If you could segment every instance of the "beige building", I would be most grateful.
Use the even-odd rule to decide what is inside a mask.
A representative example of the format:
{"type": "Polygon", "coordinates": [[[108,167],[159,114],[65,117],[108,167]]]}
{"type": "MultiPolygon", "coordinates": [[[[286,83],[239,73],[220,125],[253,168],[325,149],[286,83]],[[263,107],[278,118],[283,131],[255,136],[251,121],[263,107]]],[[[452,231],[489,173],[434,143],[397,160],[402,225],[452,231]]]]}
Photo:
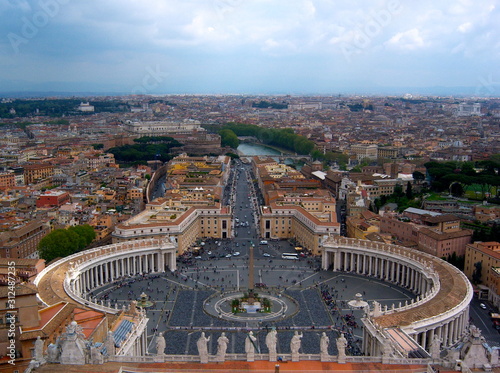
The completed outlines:
{"type": "Polygon", "coordinates": [[[476,242],[467,245],[466,248],[464,268],[465,275],[472,281],[474,272],[476,271],[476,264],[481,262],[481,271],[480,282],[478,292],[480,299],[489,299],[496,307],[500,306],[500,297],[499,293],[500,285],[500,242],[476,242]]]}
{"type": "Polygon", "coordinates": [[[336,216],[335,209],[328,209],[319,214],[308,211],[303,207],[299,205],[289,204],[282,204],[278,205],[273,203],[269,206],[261,206],[260,233],[262,237],[270,239],[283,239],[294,238],[301,246],[318,256],[320,252],[320,243],[324,236],[335,235],[340,235],[340,225],[337,221],[336,216]]]}
{"type": "Polygon", "coordinates": [[[195,243],[197,239],[206,237],[219,238],[228,238],[232,237],[231,220],[231,208],[227,206],[222,207],[219,202],[208,205],[200,205],[186,206],[182,201],[171,198],[159,198],[146,205],[146,209],[137,215],[124,222],[117,225],[112,235],[113,243],[151,238],[163,238],[167,236],[174,237],[178,245],[178,255],[182,253],[195,243]]]}
{"type": "Polygon", "coordinates": [[[39,163],[41,164],[36,164],[28,165],[24,166],[24,180],[26,185],[27,185],[44,180],[54,175],[54,166],[47,164],[39,163]]]}
{"type": "Polygon", "coordinates": [[[374,233],[379,233],[380,229],[380,216],[370,211],[366,210],[361,212],[358,216],[348,216],[346,220],[347,236],[351,238],[362,239],[366,240],[371,238],[374,233]]]}
{"type": "Polygon", "coordinates": [[[201,132],[205,132],[205,129],[201,127],[199,121],[191,120],[187,119],[181,122],[157,121],[134,122],[130,121],[126,121],[123,125],[124,130],[141,136],[166,136],[182,134],[190,134],[194,131],[201,132]]]}
{"type": "Polygon", "coordinates": [[[357,160],[360,161],[366,158],[373,160],[376,160],[378,156],[378,146],[375,144],[358,144],[356,145],[352,145],[350,148],[350,154],[355,155],[357,160]]]}

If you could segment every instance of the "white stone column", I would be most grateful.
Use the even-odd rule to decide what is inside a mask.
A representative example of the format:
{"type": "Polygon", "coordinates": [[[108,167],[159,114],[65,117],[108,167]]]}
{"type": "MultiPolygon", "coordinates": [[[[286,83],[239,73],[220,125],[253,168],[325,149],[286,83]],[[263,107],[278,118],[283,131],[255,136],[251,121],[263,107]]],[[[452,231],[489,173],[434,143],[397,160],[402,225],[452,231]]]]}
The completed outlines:
{"type": "MultiPolygon", "coordinates": [[[[164,254],[161,252],[160,251],[157,255],[157,269],[159,273],[163,272],[165,271],[165,267],[164,254]]],[[[324,256],[323,254],[322,261],[324,261],[327,255],[326,251],[324,256]]]]}
{"type": "Polygon", "coordinates": [[[452,345],[454,343],[453,336],[454,321],[450,321],[448,324],[448,345],[452,345]]]}
{"type": "Polygon", "coordinates": [[[429,344],[429,350],[432,343],[432,342],[434,338],[435,332],[436,334],[436,329],[432,329],[430,330],[429,331],[428,338],[429,344]]]}
{"type": "Polygon", "coordinates": [[[109,281],[109,264],[110,263],[106,262],[101,265],[103,266],[104,280],[103,285],[108,283],[109,281]]]}
{"type": "Polygon", "coordinates": [[[369,275],[371,276],[373,275],[372,268],[373,256],[369,255],[367,255],[369,261],[368,266],[369,264],[369,275]]]}
{"type": "Polygon", "coordinates": [[[458,333],[457,334],[458,324],[458,320],[457,318],[453,320],[452,325],[452,343],[454,343],[456,342],[458,333]]]}
{"type": "Polygon", "coordinates": [[[426,351],[427,349],[427,333],[429,332],[425,331],[423,334],[422,342],[422,346],[426,351]]]}
{"type": "Polygon", "coordinates": [[[83,272],[84,282],[84,289],[83,287],[84,292],[87,292],[87,288],[89,288],[88,273],[90,272],[87,270],[85,270],[84,274],[83,272]]]}
{"type": "Polygon", "coordinates": [[[100,264],[98,266],[99,275],[99,279],[98,286],[101,286],[104,282],[104,271],[103,266],[104,265],[100,264]]]}
{"type": "Polygon", "coordinates": [[[115,264],[118,262],[114,259],[112,259],[112,261],[110,263],[110,267],[111,281],[114,281],[115,279],[115,264]]]}

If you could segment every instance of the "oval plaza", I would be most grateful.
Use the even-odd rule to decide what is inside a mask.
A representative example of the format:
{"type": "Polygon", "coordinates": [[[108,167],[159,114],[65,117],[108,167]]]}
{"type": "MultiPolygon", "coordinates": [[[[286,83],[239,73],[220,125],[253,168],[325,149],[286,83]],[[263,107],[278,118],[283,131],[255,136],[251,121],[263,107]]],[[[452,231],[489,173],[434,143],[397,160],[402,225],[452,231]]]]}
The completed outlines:
{"type": "MultiPolygon", "coordinates": [[[[451,346],[460,339],[466,330],[469,318],[469,303],[472,297],[472,288],[465,276],[449,264],[435,257],[398,246],[338,237],[327,237],[322,244],[322,270],[347,272],[380,279],[408,289],[418,295],[414,302],[382,307],[375,302],[369,306],[362,321],[364,325],[363,352],[365,356],[380,357],[389,349],[401,357],[409,355],[405,349],[415,350],[417,345],[428,352],[435,336],[441,340],[443,347],[451,346]]],[[[168,270],[175,270],[176,244],[168,240],[149,239],[124,243],[119,243],[90,250],[67,257],[46,268],[37,278],[41,299],[46,305],[69,300],[105,313],[118,314],[121,310],[111,304],[97,301],[88,295],[91,291],[120,278],[148,273],[162,273],[168,270]]],[[[116,352],[117,356],[146,356],[146,326],[144,322],[135,322],[134,331],[116,352]]]]}

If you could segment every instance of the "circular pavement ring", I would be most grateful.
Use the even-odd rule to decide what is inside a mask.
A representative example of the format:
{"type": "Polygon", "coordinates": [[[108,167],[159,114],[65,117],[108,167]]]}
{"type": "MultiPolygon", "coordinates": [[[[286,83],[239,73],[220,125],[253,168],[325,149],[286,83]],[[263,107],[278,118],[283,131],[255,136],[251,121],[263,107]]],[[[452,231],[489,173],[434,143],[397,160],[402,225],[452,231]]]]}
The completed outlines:
{"type": "Polygon", "coordinates": [[[272,303],[272,312],[268,313],[262,313],[258,312],[254,313],[247,313],[233,314],[231,311],[231,306],[230,304],[233,299],[242,297],[244,293],[242,292],[233,292],[222,296],[220,295],[215,295],[205,301],[203,307],[205,312],[209,315],[230,321],[244,322],[255,321],[260,321],[264,320],[269,321],[276,321],[291,317],[297,313],[299,309],[297,302],[292,298],[283,294],[279,297],[260,292],[259,295],[269,299],[272,303]]]}

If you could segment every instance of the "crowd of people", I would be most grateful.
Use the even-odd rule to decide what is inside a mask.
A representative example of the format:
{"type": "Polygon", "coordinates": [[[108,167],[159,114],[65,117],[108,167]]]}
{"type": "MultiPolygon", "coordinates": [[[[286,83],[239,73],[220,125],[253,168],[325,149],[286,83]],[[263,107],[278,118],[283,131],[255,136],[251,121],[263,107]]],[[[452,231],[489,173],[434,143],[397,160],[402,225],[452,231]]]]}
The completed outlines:
{"type": "MultiPolygon", "coordinates": [[[[335,286],[330,286],[327,284],[322,284],[320,288],[321,296],[329,311],[335,321],[333,328],[339,333],[343,333],[348,343],[346,350],[347,355],[358,356],[363,355],[359,346],[360,339],[355,337],[354,330],[359,327],[355,316],[352,312],[344,314],[342,312],[342,307],[346,307],[348,306],[346,301],[338,299],[339,293],[335,286]]],[[[345,287],[341,285],[340,289],[340,293],[344,291],[345,287]]],[[[341,279],[341,284],[345,282],[341,279]]]]}

